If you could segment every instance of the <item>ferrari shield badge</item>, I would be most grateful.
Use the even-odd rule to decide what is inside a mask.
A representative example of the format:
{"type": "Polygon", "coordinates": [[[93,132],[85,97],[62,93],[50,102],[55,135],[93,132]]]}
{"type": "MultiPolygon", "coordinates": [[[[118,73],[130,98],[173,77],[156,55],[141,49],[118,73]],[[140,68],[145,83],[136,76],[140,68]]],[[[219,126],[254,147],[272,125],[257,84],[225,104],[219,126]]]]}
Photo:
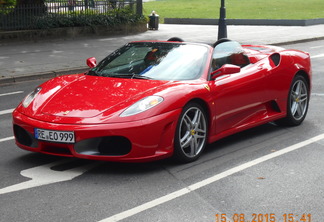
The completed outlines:
{"type": "Polygon", "coordinates": [[[210,87],[206,84],[204,84],[204,87],[209,91],[210,91],[210,87]]]}

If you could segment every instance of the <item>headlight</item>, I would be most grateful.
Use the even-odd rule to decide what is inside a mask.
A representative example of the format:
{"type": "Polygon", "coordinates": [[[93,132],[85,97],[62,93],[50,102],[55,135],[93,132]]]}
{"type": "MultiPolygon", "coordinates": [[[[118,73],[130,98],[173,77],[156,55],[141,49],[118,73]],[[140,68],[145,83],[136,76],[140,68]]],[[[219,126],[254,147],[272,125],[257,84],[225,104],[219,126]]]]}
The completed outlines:
{"type": "Polygon", "coordinates": [[[149,96],[137,102],[128,108],[119,116],[124,117],[125,117],[137,114],[152,108],[157,105],[161,103],[163,100],[163,98],[158,96],[149,96]]]}
{"type": "Polygon", "coordinates": [[[41,90],[42,89],[41,87],[37,87],[34,91],[27,95],[23,101],[22,104],[25,108],[27,108],[37,95],[41,90]]]}

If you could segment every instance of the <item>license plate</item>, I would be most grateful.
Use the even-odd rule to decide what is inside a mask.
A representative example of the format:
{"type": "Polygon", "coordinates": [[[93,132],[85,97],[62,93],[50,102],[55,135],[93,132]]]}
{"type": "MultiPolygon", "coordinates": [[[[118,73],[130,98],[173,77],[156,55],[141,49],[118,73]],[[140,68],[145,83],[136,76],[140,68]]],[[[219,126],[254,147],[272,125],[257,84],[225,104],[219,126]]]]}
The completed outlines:
{"type": "Polygon", "coordinates": [[[57,131],[41,129],[35,128],[34,130],[35,134],[35,138],[39,140],[47,141],[51,142],[70,143],[75,143],[75,136],[73,131],[57,131]]]}

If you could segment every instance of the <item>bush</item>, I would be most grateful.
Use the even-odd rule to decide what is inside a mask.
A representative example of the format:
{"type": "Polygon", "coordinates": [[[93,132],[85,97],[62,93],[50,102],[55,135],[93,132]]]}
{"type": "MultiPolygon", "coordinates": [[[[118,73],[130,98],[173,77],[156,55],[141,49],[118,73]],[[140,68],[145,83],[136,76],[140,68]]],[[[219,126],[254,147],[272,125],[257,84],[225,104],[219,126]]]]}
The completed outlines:
{"type": "Polygon", "coordinates": [[[33,16],[29,15],[19,16],[14,20],[9,17],[10,16],[3,15],[0,22],[0,29],[8,30],[27,29],[47,29],[63,27],[74,27],[91,26],[91,27],[100,25],[105,26],[109,26],[113,27],[122,24],[135,24],[146,23],[147,21],[146,17],[137,15],[129,8],[124,8],[120,9],[116,9],[109,11],[105,13],[100,13],[95,10],[90,9],[83,11],[70,11],[59,13],[45,13],[42,15],[37,16],[33,16]]]}
{"type": "Polygon", "coordinates": [[[7,6],[5,7],[10,6],[15,6],[16,4],[16,0],[1,0],[0,2],[0,6],[7,6]]]}
{"type": "Polygon", "coordinates": [[[96,26],[100,25],[107,26],[115,26],[121,24],[129,24],[142,23],[146,23],[146,18],[143,16],[139,16],[133,13],[132,11],[124,9],[117,9],[105,14],[98,14],[95,12],[73,12],[58,14],[54,14],[51,16],[46,16],[38,17],[34,25],[36,29],[45,29],[61,27],[71,27],[92,26],[96,26]]]}

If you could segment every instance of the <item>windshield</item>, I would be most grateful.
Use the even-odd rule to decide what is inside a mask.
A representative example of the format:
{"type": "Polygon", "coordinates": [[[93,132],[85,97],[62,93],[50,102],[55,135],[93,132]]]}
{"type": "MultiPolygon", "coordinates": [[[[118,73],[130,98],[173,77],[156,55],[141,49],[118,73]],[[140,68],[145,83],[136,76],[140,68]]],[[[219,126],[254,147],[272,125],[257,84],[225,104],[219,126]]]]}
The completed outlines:
{"type": "Polygon", "coordinates": [[[113,53],[100,62],[97,66],[89,71],[88,75],[95,75],[107,77],[132,78],[164,80],[190,80],[199,78],[206,63],[208,48],[202,45],[175,43],[140,42],[138,43],[131,43],[126,45],[113,53]]]}

